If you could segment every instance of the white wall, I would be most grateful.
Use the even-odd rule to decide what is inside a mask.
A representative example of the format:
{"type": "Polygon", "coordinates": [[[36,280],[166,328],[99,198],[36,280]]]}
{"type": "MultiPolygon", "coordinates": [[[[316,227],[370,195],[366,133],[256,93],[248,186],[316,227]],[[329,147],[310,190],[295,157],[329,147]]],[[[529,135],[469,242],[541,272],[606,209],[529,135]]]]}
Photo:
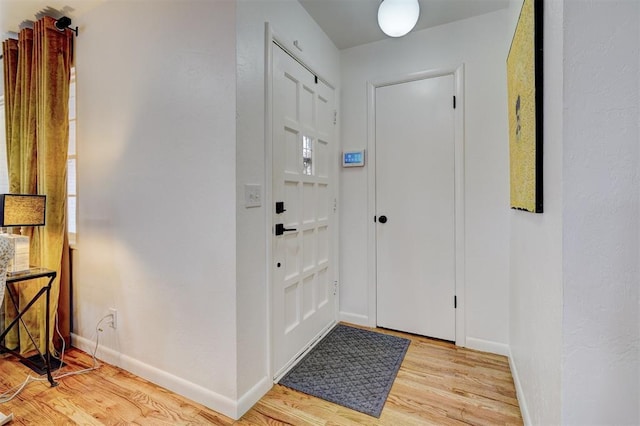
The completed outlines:
{"type": "Polygon", "coordinates": [[[562,423],[569,425],[606,424],[638,424],[638,379],[639,357],[638,288],[640,281],[638,261],[639,250],[638,167],[638,78],[640,3],[631,0],[586,2],[566,0],[564,4],[564,46],[563,215],[563,250],[564,294],[562,384],[562,423]]]}
{"type": "MultiPolygon", "coordinates": [[[[636,1],[551,1],[545,1],[544,88],[544,191],[545,213],[539,216],[514,211],[511,220],[511,312],[510,335],[512,367],[525,422],[529,424],[638,424],[639,376],[638,284],[640,280],[639,266],[638,171],[639,40],[640,6],[636,1]]],[[[516,0],[512,6],[519,9],[520,0],[516,0]]]]}
{"type": "Polygon", "coordinates": [[[112,306],[118,310],[119,328],[114,331],[107,328],[101,341],[105,359],[226,414],[234,415],[237,386],[236,380],[235,129],[235,3],[231,1],[202,2],[108,1],[77,19],[81,34],[76,40],[79,208],[78,243],[73,312],[76,344],[91,351],[97,322],[112,306]]]}
{"type": "MultiPolygon", "coordinates": [[[[510,215],[510,334],[511,365],[525,422],[533,424],[559,424],[561,420],[561,393],[562,299],[562,207],[562,130],[563,110],[562,106],[563,78],[562,68],[563,60],[562,3],[551,0],[544,2],[544,92],[543,170],[544,214],[535,214],[513,210],[510,215]]],[[[510,4],[511,37],[516,25],[522,1],[516,0],[510,4]]]]}
{"type": "MultiPolygon", "coordinates": [[[[418,71],[465,66],[465,152],[466,294],[457,296],[465,299],[467,344],[481,346],[485,350],[505,351],[508,339],[508,236],[509,201],[506,96],[506,82],[507,11],[504,10],[413,33],[401,39],[391,39],[356,47],[342,51],[342,139],[345,150],[367,148],[367,82],[403,76],[418,71]]],[[[367,227],[372,218],[367,215],[367,168],[341,169],[341,232],[340,247],[342,260],[340,298],[341,317],[345,320],[363,324],[369,323],[368,308],[367,251],[367,227]]]]}
{"type": "Polygon", "coordinates": [[[266,261],[267,230],[266,219],[268,209],[273,208],[264,202],[261,208],[244,208],[244,184],[262,184],[264,196],[272,183],[265,178],[265,76],[264,72],[265,52],[265,22],[269,22],[272,28],[291,50],[296,52],[303,61],[337,88],[336,100],[339,98],[340,79],[338,50],[296,0],[272,1],[240,0],[237,4],[237,168],[236,172],[237,182],[237,258],[238,394],[241,399],[241,411],[248,408],[265,391],[271,387],[272,381],[268,376],[269,370],[268,358],[269,354],[268,339],[269,320],[268,312],[267,271],[271,266],[271,262],[266,261]],[[292,45],[296,39],[303,48],[302,53],[292,45]]]}

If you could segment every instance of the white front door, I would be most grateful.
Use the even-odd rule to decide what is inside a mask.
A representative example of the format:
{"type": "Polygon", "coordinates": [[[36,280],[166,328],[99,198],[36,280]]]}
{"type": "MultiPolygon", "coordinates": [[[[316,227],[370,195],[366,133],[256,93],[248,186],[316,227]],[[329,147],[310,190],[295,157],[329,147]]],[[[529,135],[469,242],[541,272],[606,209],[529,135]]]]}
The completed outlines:
{"type": "Polygon", "coordinates": [[[311,343],[329,329],[336,321],[334,274],[334,176],[337,171],[334,144],[334,91],[274,44],[273,49],[273,176],[272,191],[274,203],[273,209],[272,312],[273,373],[275,378],[283,372],[308,348],[311,343]]]}
{"type": "Polygon", "coordinates": [[[379,326],[447,340],[455,341],[455,192],[454,110],[453,106],[454,80],[453,74],[375,88],[376,200],[377,322],[379,326]]]}

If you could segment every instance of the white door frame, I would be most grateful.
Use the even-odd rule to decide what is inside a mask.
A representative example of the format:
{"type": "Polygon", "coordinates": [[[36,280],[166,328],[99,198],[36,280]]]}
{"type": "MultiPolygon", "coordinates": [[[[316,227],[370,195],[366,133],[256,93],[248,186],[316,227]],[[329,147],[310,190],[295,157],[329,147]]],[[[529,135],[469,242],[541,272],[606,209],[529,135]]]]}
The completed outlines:
{"type": "Polygon", "coordinates": [[[457,307],[455,315],[456,323],[456,346],[466,346],[465,321],[465,241],[464,198],[464,64],[455,67],[423,71],[368,83],[367,128],[368,184],[368,251],[367,255],[368,273],[368,308],[369,326],[373,327],[377,326],[377,294],[376,223],[372,220],[376,214],[376,143],[375,120],[376,101],[375,96],[376,88],[419,80],[449,75],[454,75],[454,93],[456,97],[456,107],[454,111],[454,162],[455,184],[454,188],[455,212],[455,292],[457,298],[457,307]]]}
{"type": "MultiPolygon", "coordinates": [[[[334,85],[329,82],[305,63],[293,50],[294,44],[279,36],[273,29],[269,22],[265,22],[265,62],[264,66],[265,78],[265,103],[264,107],[265,113],[265,186],[265,198],[266,213],[265,218],[266,240],[266,259],[265,264],[266,268],[267,286],[266,310],[267,314],[266,332],[267,338],[267,368],[270,379],[274,377],[275,372],[273,366],[273,347],[272,324],[273,320],[272,303],[273,277],[272,270],[273,252],[272,247],[274,204],[272,189],[273,175],[273,110],[272,106],[273,96],[273,45],[276,44],[303,66],[334,91],[334,106],[337,112],[339,95],[334,85]]],[[[339,257],[338,253],[339,245],[338,239],[339,219],[336,201],[334,205],[333,250],[333,277],[335,281],[336,293],[334,300],[334,314],[336,321],[338,318],[339,294],[337,288],[339,277],[339,257]]],[[[335,127],[334,134],[335,148],[334,156],[339,154],[340,148],[339,127],[335,127]]],[[[339,174],[337,169],[332,169],[335,170],[332,182],[334,186],[334,197],[337,201],[339,180],[339,174]]],[[[338,158],[328,160],[337,164],[338,158]]],[[[320,339],[316,339],[311,346],[315,345],[320,339]]]]}

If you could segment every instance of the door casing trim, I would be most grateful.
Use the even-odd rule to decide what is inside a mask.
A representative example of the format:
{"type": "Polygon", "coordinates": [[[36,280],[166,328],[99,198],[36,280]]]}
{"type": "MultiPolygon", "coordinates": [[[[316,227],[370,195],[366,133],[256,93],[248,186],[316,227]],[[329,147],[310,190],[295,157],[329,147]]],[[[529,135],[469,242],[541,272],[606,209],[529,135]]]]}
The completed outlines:
{"type": "Polygon", "coordinates": [[[435,69],[406,74],[381,80],[367,82],[367,117],[368,195],[367,212],[368,219],[367,236],[367,247],[368,319],[370,327],[377,327],[377,292],[376,225],[373,219],[376,214],[376,169],[375,98],[376,88],[448,75],[452,75],[454,79],[454,94],[456,98],[456,107],[454,111],[454,155],[455,183],[454,187],[455,215],[455,292],[457,298],[457,308],[455,314],[455,330],[456,334],[455,343],[459,346],[466,346],[465,298],[465,212],[464,133],[464,63],[450,68],[435,69]]]}

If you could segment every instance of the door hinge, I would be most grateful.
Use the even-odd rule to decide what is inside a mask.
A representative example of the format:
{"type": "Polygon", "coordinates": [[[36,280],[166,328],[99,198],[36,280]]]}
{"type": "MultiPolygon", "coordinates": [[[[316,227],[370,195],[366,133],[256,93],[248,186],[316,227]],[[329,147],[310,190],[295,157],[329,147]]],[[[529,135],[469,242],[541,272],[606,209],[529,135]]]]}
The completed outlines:
{"type": "Polygon", "coordinates": [[[454,309],[457,309],[457,296],[454,296],[454,309]]]}
{"type": "Polygon", "coordinates": [[[338,286],[338,282],[336,279],[334,282],[334,288],[333,295],[335,296],[337,294],[338,286]]]}
{"type": "Polygon", "coordinates": [[[334,115],[333,124],[336,125],[337,123],[337,110],[334,110],[334,115]]]}
{"type": "Polygon", "coordinates": [[[453,96],[453,107],[455,110],[456,106],[456,96],[453,96]]]}
{"type": "Polygon", "coordinates": [[[333,213],[336,213],[337,209],[337,198],[334,198],[333,203],[333,213]]]}

